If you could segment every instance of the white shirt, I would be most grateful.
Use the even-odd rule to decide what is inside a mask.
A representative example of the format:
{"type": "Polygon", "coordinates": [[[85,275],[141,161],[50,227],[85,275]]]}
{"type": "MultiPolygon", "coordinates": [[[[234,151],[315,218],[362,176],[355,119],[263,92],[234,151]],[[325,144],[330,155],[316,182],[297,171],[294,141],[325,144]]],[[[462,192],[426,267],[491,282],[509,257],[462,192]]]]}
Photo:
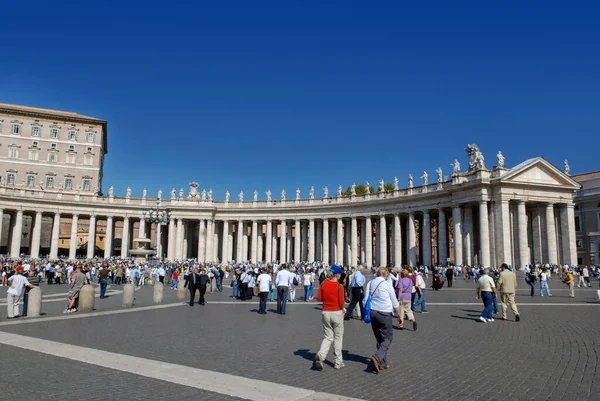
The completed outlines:
{"type": "Polygon", "coordinates": [[[286,270],[282,270],[277,273],[277,274],[275,282],[277,286],[288,286],[288,288],[292,282],[293,284],[293,281],[294,275],[290,272],[286,270]]]}
{"type": "Polygon", "coordinates": [[[377,277],[368,283],[366,289],[366,294],[363,300],[363,305],[366,305],[367,300],[371,295],[371,310],[387,313],[391,313],[394,309],[400,306],[393,288],[390,283],[381,277],[377,277]]]}
{"type": "Polygon", "coordinates": [[[416,276],[416,285],[420,287],[421,289],[425,289],[426,288],[426,284],[425,284],[424,280],[420,274],[416,276]]]}
{"type": "Polygon", "coordinates": [[[16,274],[8,278],[8,283],[11,285],[7,292],[14,295],[18,297],[22,296],[24,291],[24,287],[31,286],[27,279],[23,276],[19,274],[16,274]]]}
{"type": "Polygon", "coordinates": [[[269,292],[270,290],[269,285],[271,281],[271,278],[269,274],[263,273],[259,275],[257,279],[257,283],[259,284],[259,291],[262,292],[269,292]]]}

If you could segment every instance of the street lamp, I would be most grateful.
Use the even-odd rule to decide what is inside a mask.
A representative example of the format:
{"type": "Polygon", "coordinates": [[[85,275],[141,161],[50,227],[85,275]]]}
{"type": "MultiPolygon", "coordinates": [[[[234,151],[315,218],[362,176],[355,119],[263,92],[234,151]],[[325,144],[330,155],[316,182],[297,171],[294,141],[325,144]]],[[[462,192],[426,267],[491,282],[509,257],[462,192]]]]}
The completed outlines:
{"type": "Polygon", "coordinates": [[[159,225],[166,226],[170,222],[171,214],[171,209],[164,209],[160,210],[159,207],[161,202],[160,199],[156,199],[156,208],[151,208],[145,209],[141,212],[145,221],[151,224],[153,223],[156,225],[155,230],[156,235],[155,236],[156,243],[155,248],[158,256],[162,259],[162,255],[159,256],[158,253],[159,248],[158,245],[158,235],[159,225]]]}

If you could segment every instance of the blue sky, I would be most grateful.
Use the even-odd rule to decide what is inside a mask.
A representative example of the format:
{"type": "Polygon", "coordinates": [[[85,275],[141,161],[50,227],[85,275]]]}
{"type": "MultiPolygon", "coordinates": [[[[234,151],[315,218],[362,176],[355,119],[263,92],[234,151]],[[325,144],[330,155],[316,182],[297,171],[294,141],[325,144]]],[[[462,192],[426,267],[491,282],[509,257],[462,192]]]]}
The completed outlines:
{"type": "Polygon", "coordinates": [[[489,167],[497,163],[495,155],[501,149],[509,167],[533,156],[542,156],[561,168],[563,159],[569,159],[572,174],[600,170],[598,159],[600,95],[600,5],[588,2],[517,1],[425,2],[283,1],[71,2],[31,1],[4,4],[0,24],[0,102],[68,110],[109,120],[109,152],[105,160],[104,193],[113,184],[116,195],[123,196],[128,185],[137,197],[145,187],[150,195],[186,187],[189,181],[198,181],[201,188],[212,188],[218,200],[229,190],[234,200],[241,189],[249,200],[255,188],[263,200],[267,189],[278,195],[284,187],[291,197],[298,186],[305,197],[313,184],[319,197],[325,185],[333,192],[337,186],[399,178],[403,187],[410,172],[418,185],[425,169],[432,178],[440,165],[447,175],[456,157],[466,166],[465,145],[478,143],[489,167]]]}

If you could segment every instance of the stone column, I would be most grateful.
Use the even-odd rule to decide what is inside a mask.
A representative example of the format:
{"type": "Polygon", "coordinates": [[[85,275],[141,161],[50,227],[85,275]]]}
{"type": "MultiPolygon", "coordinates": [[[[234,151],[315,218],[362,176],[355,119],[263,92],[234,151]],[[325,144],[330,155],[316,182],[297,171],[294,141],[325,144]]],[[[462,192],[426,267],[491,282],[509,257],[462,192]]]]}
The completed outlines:
{"type": "Polygon", "coordinates": [[[524,201],[518,201],[517,206],[518,234],[519,260],[519,265],[514,267],[520,270],[523,269],[528,262],[529,257],[527,224],[526,205],[524,201]]]}
{"type": "Polygon", "coordinates": [[[3,209],[0,208],[0,243],[1,243],[3,231],[3,209]]]}
{"type": "Polygon", "coordinates": [[[13,258],[18,259],[20,258],[21,240],[22,236],[23,216],[23,211],[21,210],[16,211],[15,223],[12,228],[12,234],[11,249],[10,256],[13,258]]]}
{"type": "Polygon", "coordinates": [[[94,256],[95,247],[96,231],[96,216],[94,215],[90,215],[89,222],[88,238],[87,251],[87,259],[92,259],[94,256]]]}
{"type": "MultiPolygon", "coordinates": [[[[126,258],[128,255],[129,236],[130,222],[130,218],[128,217],[124,217],[123,224],[122,238],[121,251],[121,258],[126,258]]],[[[171,236],[171,232],[169,232],[170,238],[171,236]]]]}
{"type": "Polygon", "coordinates": [[[438,228],[437,232],[438,242],[438,262],[442,265],[447,265],[447,260],[448,256],[447,249],[448,248],[447,243],[448,239],[447,232],[447,224],[446,217],[444,209],[440,208],[438,211],[438,228]]]}
{"type": "Polygon", "coordinates": [[[560,209],[561,237],[563,256],[563,263],[570,266],[578,264],[577,263],[576,236],[574,222],[575,224],[574,209],[574,204],[565,204],[563,205],[559,205],[560,209]]]}
{"type": "Polygon", "coordinates": [[[56,212],[53,221],[50,252],[49,259],[58,259],[58,248],[60,232],[60,220],[61,214],[56,212]]]}
{"type": "Polygon", "coordinates": [[[314,262],[315,260],[315,223],[313,218],[309,219],[308,228],[308,261],[310,262],[314,262]]]}
{"type": "Polygon", "coordinates": [[[238,263],[242,262],[242,250],[243,237],[242,239],[243,233],[243,221],[239,219],[237,226],[236,235],[237,239],[236,248],[236,262],[238,263]]]}
{"type": "Polygon", "coordinates": [[[473,219],[472,206],[468,205],[464,207],[463,234],[463,252],[464,250],[463,260],[467,265],[472,266],[473,264],[473,260],[472,256],[473,252],[473,219]]]}
{"type": "Polygon", "coordinates": [[[386,219],[385,215],[381,215],[379,222],[379,233],[378,231],[379,239],[379,247],[380,267],[387,267],[387,232],[386,219]]]}
{"type": "Polygon", "coordinates": [[[372,243],[373,235],[373,229],[371,220],[371,216],[366,216],[365,221],[365,229],[366,233],[365,240],[365,267],[369,268],[373,266],[373,260],[372,253],[373,247],[372,243]]]}
{"type": "Polygon", "coordinates": [[[184,225],[183,219],[179,218],[181,219],[177,219],[176,245],[175,246],[175,259],[181,261],[183,256],[183,223],[184,225]]]}
{"type": "Polygon", "coordinates": [[[106,231],[104,246],[104,258],[107,259],[112,257],[112,250],[113,228],[114,224],[113,220],[113,216],[107,216],[106,231]]]}
{"type": "Polygon", "coordinates": [[[174,218],[172,218],[169,222],[167,237],[167,259],[171,261],[175,259],[175,255],[176,233],[176,223],[174,218]]]}
{"type": "Polygon", "coordinates": [[[487,201],[480,201],[479,206],[479,227],[480,241],[481,259],[481,263],[484,268],[491,268],[490,249],[489,227],[488,206],[487,201]]]}
{"type": "Polygon", "coordinates": [[[463,265],[463,260],[462,229],[462,215],[460,206],[456,206],[452,208],[453,225],[454,253],[454,265],[463,265]]]}
{"type": "Polygon", "coordinates": [[[248,225],[244,221],[243,226],[242,244],[242,248],[243,260],[245,261],[249,260],[248,253],[248,225]]]}
{"type": "Polygon", "coordinates": [[[540,211],[539,207],[531,207],[532,232],[533,252],[534,257],[532,263],[541,263],[545,260],[542,254],[543,245],[542,247],[542,236],[541,234],[543,230],[542,224],[542,220],[540,211]]]}
{"type": "MultiPolygon", "coordinates": [[[[41,210],[35,213],[35,219],[33,227],[33,233],[32,237],[30,254],[32,258],[36,259],[39,258],[40,244],[41,234],[42,214],[41,210]]],[[[0,224],[2,224],[2,220],[0,220],[0,224]]]]}
{"type": "Polygon", "coordinates": [[[256,220],[252,220],[252,231],[251,236],[252,234],[251,253],[251,259],[252,263],[257,263],[257,250],[258,250],[257,246],[258,234],[257,236],[258,229],[258,225],[256,220]]]}
{"type": "Polygon", "coordinates": [[[423,264],[427,266],[432,267],[432,255],[431,232],[430,212],[424,210],[423,215],[423,225],[422,229],[423,241],[423,254],[422,256],[423,264]]]}
{"type": "Polygon", "coordinates": [[[212,262],[216,260],[216,255],[214,255],[214,247],[215,243],[214,238],[214,221],[211,219],[207,219],[206,240],[206,262],[212,262]]]}
{"type": "Polygon", "coordinates": [[[230,246],[229,241],[229,220],[224,220],[223,223],[222,245],[222,261],[228,261],[229,247],[230,246]]]}
{"type": "Polygon", "coordinates": [[[351,223],[347,222],[344,227],[344,256],[343,260],[344,264],[349,264],[351,252],[351,223]]]}
{"type": "Polygon", "coordinates": [[[555,226],[554,205],[550,203],[546,205],[545,215],[546,233],[547,244],[546,245],[546,263],[554,264],[558,263],[557,248],[557,243],[555,226]]]}
{"type": "Polygon", "coordinates": [[[354,215],[351,219],[350,248],[350,253],[349,264],[353,267],[357,266],[358,262],[357,263],[358,255],[358,234],[357,219],[354,215]]]}
{"type": "Polygon", "coordinates": [[[330,262],[330,250],[329,227],[329,221],[326,217],[323,220],[323,233],[322,260],[324,264],[329,264],[330,262]]]}
{"type": "Polygon", "coordinates": [[[306,222],[302,223],[301,221],[302,239],[302,247],[301,245],[302,251],[302,260],[308,260],[308,225],[306,222]]]}
{"type": "Polygon", "coordinates": [[[300,220],[296,219],[295,221],[294,230],[294,259],[296,262],[301,261],[301,224],[300,220]]]}
{"type": "Polygon", "coordinates": [[[337,243],[336,248],[337,252],[336,259],[336,264],[338,265],[342,265],[343,263],[344,247],[344,242],[343,233],[344,235],[343,226],[343,222],[342,218],[338,218],[337,221],[337,243]]]}
{"type": "Polygon", "coordinates": [[[74,214],[72,217],[71,229],[70,236],[70,240],[69,259],[71,260],[75,260],[76,258],[77,243],[78,223],[78,215],[74,214]]]}
{"type": "Polygon", "coordinates": [[[495,249],[496,259],[495,263],[498,266],[504,263],[509,265],[513,263],[511,259],[512,250],[510,236],[510,223],[509,200],[502,200],[495,201],[495,209],[494,216],[495,220],[494,224],[495,228],[495,236],[494,234],[496,245],[495,249]]]}
{"type": "Polygon", "coordinates": [[[366,229],[365,231],[366,226],[363,220],[361,220],[360,223],[360,260],[362,265],[364,265],[366,260],[366,255],[365,251],[366,245],[365,241],[366,233],[366,229]]]}
{"type": "MultiPolygon", "coordinates": [[[[291,227],[288,232],[287,222],[283,219],[280,223],[280,245],[279,247],[280,255],[279,259],[280,263],[283,263],[290,260],[290,256],[291,252],[288,253],[287,245],[288,237],[291,233],[291,227]]],[[[272,259],[275,260],[276,258],[277,252],[272,250],[273,255],[272,259]]],[[[277,236],[276,234],[272,236],[276,240],[277,236]]]]}
{"type": "Polygon", "coordinates": [[[401,253],[402,255],[402,245],[401,247],[402,238],[401,225],[400,214],[396,212],[393,216],[393,221],[394,225],[393,227],[394,249],[394,258],[393,256],[394,267],[398,268],[402,266],[401,253]]]}
{"type": "Polygon", "coordinates": [[[138,238],[146,238],[146,223],[144,218],[141,218],[139,221],[139,227],[138,234],[138,238]]]}
{"type": "Polygon", "coordinates": [[[156,254],[158,258],[162,261],[163,259],[163,254],[162,233],[162,224],[158,223],[160,224],[156,224],[156,254]]]}
{"type": "Polygon", "coordinates": [[[315,252],[315,257],[318,261],[322,261],[323,259],[323,252],[322,237],[323,239],[322,230],[322,223],[318,221],[316,221],[316,231],[315,252]]]}
{"type": "Polygon", "coordinates": [[[265,255],[265,260],[268,264],[269,263],[273,261],[272,254],[272,247],[273,237],[272,228],[272,224],[271,220],[267,220],[266,225],[266,234],[265,255]]]}
{"type": "Polygon", "coordinates": [[[415,219],[414,212],[410,212],[408,215],[407,227],[408,231],[408,245],[407,249],[408,251],[409,267],[415,267],[416,265],[417,254],[416,249],[416,240],[415,223],[415,219]]]}
{"type": "Polygon", "coordinates": [[[200,219],[199,221],[198,236],[199,240],[198,241],[198,261],[201,262],[206,262],[206,222],[204,219],[200,219]]]}

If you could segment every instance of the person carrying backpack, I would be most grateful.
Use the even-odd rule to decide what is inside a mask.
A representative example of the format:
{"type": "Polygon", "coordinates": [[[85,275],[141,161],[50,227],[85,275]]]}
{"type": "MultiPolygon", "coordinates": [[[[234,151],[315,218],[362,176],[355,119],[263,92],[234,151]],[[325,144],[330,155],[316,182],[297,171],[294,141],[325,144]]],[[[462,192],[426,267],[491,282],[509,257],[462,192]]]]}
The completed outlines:
{"type": "Polygon", "coordinates": [[[531,271],[527,272],[525,278],[527,284],[531,287],[531,292],[530,294],[533,298],[535,290],[535,285],[537,281],[537,278],[535,273],[532,269],[531,271]]]}

